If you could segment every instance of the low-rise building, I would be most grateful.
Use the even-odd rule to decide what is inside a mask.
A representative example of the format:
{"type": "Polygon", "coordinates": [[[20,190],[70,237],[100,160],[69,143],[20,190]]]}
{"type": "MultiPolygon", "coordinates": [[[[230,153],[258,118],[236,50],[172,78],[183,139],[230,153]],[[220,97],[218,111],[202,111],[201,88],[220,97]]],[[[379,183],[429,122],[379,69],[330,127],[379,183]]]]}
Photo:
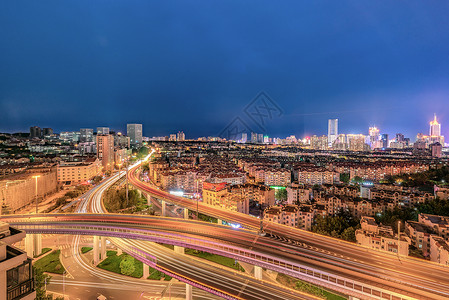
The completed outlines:
{"type": "Polygon", "coordinates": [[[57,168],[57,179],[59,183],[68,184],[77,184],[88,181],[101,172],[102,168],[102,164],[99,159],[94,157],[95,158],[89,158],[82,162],[60,162],[57,168]]]}
{"type": "Polygon", "coordinates": [[[418,222],[412,221],[406,221],[405,226],[405,232],[411,239],[412,245],[414,245],[417,249],[421,251],[424,256],[429,256],[430,252],[430,237],[434,232],[432,228],[427,225],[418,222]]]}
{"type": "Polygon", "coordinates": [[[408,256],[409,252],[410,238],[406,235],[401,233],[398,240],[398,236],[393,234],[392,228],[388,226],[378,225],[372,217],[362,217],[361,222],[361,229],[356,230],[356,239],[358,244],[377,250],[390,252],[397,253],[400,255],[408,256]]]}
{"type": "Polygon", "coordinates": [[[287,189],[287,203],[290,204],[308,203],[309,202],[311,198],[312,190],[310,186],[308,186],[301,184],[301,185],[297,183],[292,183],[287,186],[286,191],[287,189]]]}
{"type": "Polygon", "coordinates": [[[431,261],[445,265],[449,265],[449,243],[441,237],[433,235],[431,235],[430,238],[430,259],[431,261]]]}

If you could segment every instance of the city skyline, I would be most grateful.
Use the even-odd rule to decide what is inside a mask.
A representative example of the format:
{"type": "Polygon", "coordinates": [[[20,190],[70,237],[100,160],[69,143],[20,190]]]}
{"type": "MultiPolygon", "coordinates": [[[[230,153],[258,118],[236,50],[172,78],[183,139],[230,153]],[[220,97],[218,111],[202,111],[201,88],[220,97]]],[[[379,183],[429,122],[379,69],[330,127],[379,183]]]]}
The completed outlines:
{"type": "MultiPolygon", "coordinates": [[[[390,136],[392,141],[397,134],[401,134],[408,138],[413,142],[421,135],[426,136],[444,136],[442,128],[442,123],[435,112],[433,119],[429,123],[430,129],[420,131],[411,136],[406,135],[402,132],[396,131],[391,131],[391,129],[385,130],[375,125],[369,126],[365,132],[346,132],[339,129],[340,119],[328,119],[327,133],[312,132],[311,134],[297,135],[289,133],[279,136],[274,136],[264,132],[254,132],[272,138],[283,138],[291,136],[294,136],[299,139],[309,138],[312,136],[322,136],[327,135],[329,140],[329,146],[341,134],[345,135],[360,134],[368,136],[372,136],[372,130],[375,129],[379,138],[382,136],[390,136]],[[330,137],[332,134],[332,140],[330,137]]],[[[146,124],[132,124],[128,123],[125,127],[125,130],[116,130],[112,129],[111,132],[118,134],[128,135],[129,127],[137,125],[140,126],[140,143],[143,136],[148,138],[157,137],[154,135],[143,135],[143,129],[146,124]]],[[[35,136],[35,130],[40,128],[41,134],[46,130],[50,130],[51,134],[56,133],[77,132],[76,130],[61,131],[54,128],[44,128],[36,125],[29,127],[30,137],[35,136]]],[[[103,130],[107,130],[107,134],[109,134],[109,127],[95,127],[91,128],[81,128],[78,132],[80,131],[81,141],[83,138],[83,131],[90,130],[92,136],[94,132],[94,128],[96,128],[96,133],[103,134],[103,130]]],[[[188,136],[188,139],[195,139],[205,137],[204,135],[200,136],[188,136]]],[[[172,140],[171,136],[176,133],[167,133],[160,135],[168,137],[172,140]]],[[[255,131],[247,131],[245,136],[247,136],[255,131]]],[[[26,133],[26,131],[19,131],[17,132],[8,132],[11,133],[26,133]]],[[[181,132],[185,137],[185,133],[181,132]]]]}

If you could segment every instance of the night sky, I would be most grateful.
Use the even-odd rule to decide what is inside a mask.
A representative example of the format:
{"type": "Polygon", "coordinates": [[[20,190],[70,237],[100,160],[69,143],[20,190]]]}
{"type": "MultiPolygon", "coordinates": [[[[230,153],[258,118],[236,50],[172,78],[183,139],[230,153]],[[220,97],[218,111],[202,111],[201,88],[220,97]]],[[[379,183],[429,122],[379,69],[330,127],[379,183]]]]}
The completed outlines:
{"type": "Polygon", "coordinates": [[[367,133],[369,126],[376,125],[384,133],[402,132],[413,139],[417,132],[428,133],[428,123],[436,112],[442,124],[443,133],[449,137],[449,1],[304,1],[182,0],[178,1],[126,0],[83,0],[27,1],[16,0],[0,2],[0,132],[28,131],[29,126],[53,127],[57,132],[88,127],[107,126],[118,131],[125,130],[127,122],[143,122],[145,136],[167,135],[183,129],[187,138],[218,134],[238,116],[250,129],[273,136],[327,134],[327,118],[339,118],[341,133],[367,133]],[[262,91],[266,92],[283,113],[266,120],[262,130],[243,110],[262,91]]]}

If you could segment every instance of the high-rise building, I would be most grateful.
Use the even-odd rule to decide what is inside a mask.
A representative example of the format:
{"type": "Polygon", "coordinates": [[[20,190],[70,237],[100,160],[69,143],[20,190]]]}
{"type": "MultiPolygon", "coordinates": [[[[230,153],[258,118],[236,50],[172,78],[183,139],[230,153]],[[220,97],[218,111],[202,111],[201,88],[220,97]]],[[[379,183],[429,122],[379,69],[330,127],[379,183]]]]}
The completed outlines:
{"type": "Polygon", "coordinates": [[[169,141],[176,141],[177,139],[177,135],[175,134],[170,134],[169,139],[169,141]]]}
{"type": "Polygon", "coordinates": [[[97,149],[97,155],[98,159],[102,162],[103,170],[105,171],[109,170],[113,170],[114,166],[114,137],[111,135],[97,135],[96,137],[97,149]]]}
{"type": "Polygon", "coordinates": [[[97,127],[97,135],[109,135],[110,133],[110,131],[108,127],[97,127]]]}
{"type": "Polygon", "coordinates": [[[434,120],[430,122],[430,136],[433,137],[437,137],[441,136],[441,125],[438,123],[437,118],[435,113],[434,118],[434,120]]]}
{"type": "Polygon", "coordinates": [[[397,133],[396,136],[396,142],[404,142],[405,140],[405,138],[403,134],[399,133],[397,133]]]}
{"type": "Polygon", "coordinates": [[[75,143],[79,142],[80,136],[80,132],[61,132],[59,137],[61,138],[59,139],[65,142],[73,142],[75,143]]]}
{"type": "Polygon", "coordinates": [[[92,142],[94,141],[93,134],[93,129],[87,128],[81,128],[80,131],[80,136],[79,141],[82,142],[92,142]]]}
{"type": "Polygon", "coordinates": [[[247,141],[247,133],[242,133],[241,143],[242,141],[242,143],[246,143],[247,141]]]}
{"type": "Polygon", "coordinates": [[[127,136],[125,136],[120,133],[114,136],[114,146],[120,148],[130,148],[130,138],[127,136]]]}
{"type": "Polygon", "coordinates": [[[257,143],[257,137],[258,137],[257,133],[251,132],[251,143],[257,143]]]}
{"type": "Polygon", "coordinates": [[[329,119],[328,122],[328,142],[329,146],[332,146],[333,142],[337,139],[338,135],[338,119],[329,119]]]}
{"type": "Polygon", "coordinates": [[[142,124],[127,124],[127,136],[131,137],[130,138],[130,143],[134,145],[137,144],[141,144],[142,142],[142,124]]]}
{"type": "Polygon", "coordinates": [[[34,127],[30,127],[30,138],[38,138],[42,137],[42,130],[41,128],[37,126],[32,126],[34,127]]]}
{"type": "Polygon", "coordinates": [[[376,127],[370,127],[369,130],[369,143],[372,149],[379,148],[380,145],[379,140],[379,129],[376,127]]]}
{"type": "Polygon", "coordinates": [[[183,131],[179,131],[177,134],[177,141],[184,141],[185,139],[185,135],[183,131]]]}
{"type": "Polygon", "coordinates": [[[257,137],[257,143],[263,143],[264,138],[263,134],[258,134],[257,137]]]}
{"type": "Polygon", "coordinates": [[[389,145],[388,144],[388,134],[385,133],[380,136],[380,140],[382,144],[382,148],[386,149],[386,147],[387,149],[389,145]]]}
{"type": "Polygon", "coordinates": [[[381,137],[382,148],[386,149],[387,148],[389,147],[389,141],[388,136],[389,138],[388,134],[382,134],[381,137]]]}
{"type": "Polygon", "coordinates": [[[43,136],[48,136],[53,135],[53,129],[51,128],[43,128],[42,132],[43,136]]]}

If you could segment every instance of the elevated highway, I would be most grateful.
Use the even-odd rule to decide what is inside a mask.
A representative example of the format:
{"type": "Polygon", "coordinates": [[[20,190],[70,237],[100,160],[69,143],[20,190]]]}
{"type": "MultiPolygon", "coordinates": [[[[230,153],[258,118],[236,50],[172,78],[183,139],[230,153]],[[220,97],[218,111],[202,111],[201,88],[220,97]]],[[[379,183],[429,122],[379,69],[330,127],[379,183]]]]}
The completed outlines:
{"type": "MultiPolygon", "coordinates": [[[[371,276],[367,267],[360,263],[359,268],[348,269],[342,262],[337,266],[333,265],[331,260],[315,255],[312,250],[307,253],[304,249],[293,244],[284,244],[271,238],[259,236],[256,231],[237,229],[214,224],[191,220],[132,215],[105,214],[100,219],[97,214],[58,214],[56,215],[25,215],[3,216],[2,220],[30,233],[84,234],[88,235],[113,237],[117,238],[149,241],[191,248],[229,257],[255,265],[283,273],[347,293],[363,299],[447,299],[449,286],[444,284],[446,278],[442,277],[440,282],[426,283],[435,289],[430,291],[412,286],[400,285],[388,280],[371,276]]],[[[157,259],[150,253],[128,243],[128,252],[153,267],[157,267],[157,259]]],[[[179,274],[165,270],[169,274],[177,278],[179,274]]],[[[194,279],[190,278],[192,285],[198,286],[194,279]]],[[[214,290],[216,294],[223,291],[214,290]]]]}
{"type": "MultiPolygon", "coordinates": [[[[270,239],[270,246],[276,248],[285,255],[292,255],[308,259],[309,266],[326,271],[329,276],[340,276],[347,279],[357,279],[358,283],[363,282],[371,286],[375,286],[392,293],[391,297],[396,294],[419,299],[449,299],[449,288],[448,267],[408,257],[399,256],[393,253],[375,251],[355,244],[278,224],[264,221],[263,225],[264,231],[270,239]]],[[[240,224],[246,228],[256,230],[260,228],[260,219],[251,216],[222,209],[218,207],[211,206],[186,198],[172,195],[138,179],[138,166],[131,169],[129,176],[130,183],[147,195],[194,211],[198,208],[199,212],[235,224],[240,224]]],[[[352,291],[342,288],[337,288],[335,284],[321,281],[315,279],[296,276],[305,280],[327,287],[335,289],[356,296],[361,296],[354,286],[352,291]]]]}

